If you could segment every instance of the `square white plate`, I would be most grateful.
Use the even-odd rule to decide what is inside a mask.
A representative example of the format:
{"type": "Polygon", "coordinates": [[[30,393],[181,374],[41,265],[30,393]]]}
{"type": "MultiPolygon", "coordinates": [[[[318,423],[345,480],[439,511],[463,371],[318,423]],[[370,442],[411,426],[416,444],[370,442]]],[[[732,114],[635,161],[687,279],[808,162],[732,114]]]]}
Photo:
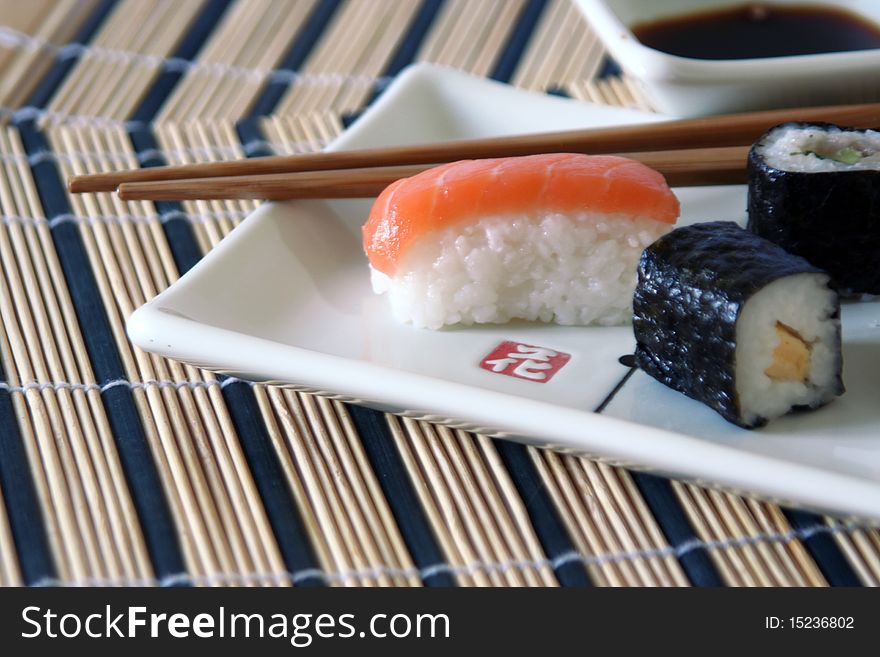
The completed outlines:
{"type": "MultiPolygon", "coordinates": [[[[359,230],[370,208],[370,201],[312,201],[263,205],[178,282],[133,314],[128,323],[129,337],[143,349],[238,377],[328,393],[383,409],[474,429],[539,445],[551,446],[820,510],[876,518],[880,516],[880,303],[848,305],[843,314],[847,395],[817,412],[784,418],[759,431],[747,432],[727,423],[709,409],[638,373],[629,379],[602,415],[593,413],[628,371],[617,359],[634,350],[631,327],[589,328],[522,323],[431,331],[394,323],[385,298],[373,296],[359,230]],[[547,384],[505,376],[479,368],[480,361],[506,339],[570,353],[571,359],[547,384]]],[[[658,116],[531,93],[448,70],[421,65],[405,71],[366,113],[330,147],[344,149],[659,120],[658,116]]],[[[681,222],[744,218],[745,189],[740,186],[677,190],[684,210],[681,222]]]]}

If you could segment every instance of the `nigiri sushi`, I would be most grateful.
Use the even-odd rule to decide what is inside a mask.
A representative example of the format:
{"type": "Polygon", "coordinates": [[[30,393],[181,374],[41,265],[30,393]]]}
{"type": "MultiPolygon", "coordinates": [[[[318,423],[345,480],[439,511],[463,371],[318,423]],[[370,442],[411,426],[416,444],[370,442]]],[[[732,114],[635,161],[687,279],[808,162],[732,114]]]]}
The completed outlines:
{"type": "Polygon", "coordinates": [[[378,198],[363,229],[364,248],[370,262],[372,287],[377,294],[388,293],[394,316],[415,326],[435,329],[449,324],[500,323],[516,318],[572,325],[618,325],[631,321],[637,262],[643,249],[672,228],[679,214],[679,203],[661,174],[638,162],[620,157],[561,153],[453,162],[392,183],[378,198]]]}

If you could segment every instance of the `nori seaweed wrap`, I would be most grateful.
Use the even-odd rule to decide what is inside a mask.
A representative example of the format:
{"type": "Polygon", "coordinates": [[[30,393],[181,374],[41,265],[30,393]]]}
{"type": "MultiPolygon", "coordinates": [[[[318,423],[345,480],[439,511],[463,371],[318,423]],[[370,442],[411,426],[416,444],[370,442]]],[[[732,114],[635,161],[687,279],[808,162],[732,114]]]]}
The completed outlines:
{"type": "Polygon", "coordinates": [[[748,229],[800,256],[829,273],[841,292],[880,294],[880,132],[840,127],[825,123],[786,123],[771,129],[752,146],[748,159],[748,229]]]}
{"type": "Polygon", "coordinates": [[[731,422],[747,428],[758,427],[796,407],[818,407],[843,392],[838,294],[828,286],[829,276],[811,264],[731,222],[707,222],[676,229],[650,245],[641,256],[634,299],[634,330],[636,341],[635,363],[646,373],[670,387],[706,404],[731,422]]]}

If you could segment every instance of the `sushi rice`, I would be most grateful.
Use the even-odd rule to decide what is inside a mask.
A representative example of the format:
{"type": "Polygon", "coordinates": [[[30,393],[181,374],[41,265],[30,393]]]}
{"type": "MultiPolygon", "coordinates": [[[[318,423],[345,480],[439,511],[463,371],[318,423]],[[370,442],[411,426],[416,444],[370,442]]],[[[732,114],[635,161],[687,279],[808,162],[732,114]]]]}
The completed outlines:
{"type": "Polygon", "coordinates": [[[844,130],[832,125],[784,124],[772,130],[757,143],[756,149],[770,167],[783,171],[812,173],[842,171],[880,170],[880,132],[872,130],[844,130]]]}
{"type": "Polygon", "coordinates": [[[618,325],[632,321],[632,295],[636,282],[636,267],[641,251],[672,227],[652,218],[580,212],[571,214],[549,213],[532,216],[523,214],[488,216],[469,224],[451,226],[418,243],[404,255],[393,278],[371,266],[371,282],[376,294],[388,293],[394,316],[415,326],[434,329],[444,325],[505,322],[515,318],[571,325],[618,325]]]}
{"type": "Polygon", "coordinates": [[[763,288],[745,303],[737,320],[736,375],[736,387],[743,419],[746,424],[754,424],[762,418],[771,419],[785,414],[793,407],[817,407],[825,404],[839,394],[834,385],[839,375],[839,320],[834,317],[837,310],[836,293],[828,287],[828,275],[805,273],[780,278],[763,288]],[[768,376],[767,371],[774,362],[774,352],[781,342],[777,328],[780,324],[788,328],[809,346],[808,374],[805,380],[790,380],[768,376]]]}

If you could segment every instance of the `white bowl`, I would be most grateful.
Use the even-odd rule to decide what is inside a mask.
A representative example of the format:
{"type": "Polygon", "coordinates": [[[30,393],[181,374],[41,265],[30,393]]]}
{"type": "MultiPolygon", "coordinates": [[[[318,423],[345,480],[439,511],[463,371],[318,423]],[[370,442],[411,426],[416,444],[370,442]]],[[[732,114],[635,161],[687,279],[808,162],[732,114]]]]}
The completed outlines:
{"type": "MultiPolygon", "coordinates": [[[[735,6],[746,2],[724,0],[575,0],[612,56],[626,73],[635,81],[654,108],[664,113],[681,117],[783,107],[877,101],[880,97],[880,49],[798,56],[732,60],[704,60],[671,55],[641,44],[628,27],[634,24],[708,9],[735,6]]],[[[836,5],[871,21],[880,23],[880,2],[874,0],[775,0],[772,4],[797,4],[836,5]]]]}

